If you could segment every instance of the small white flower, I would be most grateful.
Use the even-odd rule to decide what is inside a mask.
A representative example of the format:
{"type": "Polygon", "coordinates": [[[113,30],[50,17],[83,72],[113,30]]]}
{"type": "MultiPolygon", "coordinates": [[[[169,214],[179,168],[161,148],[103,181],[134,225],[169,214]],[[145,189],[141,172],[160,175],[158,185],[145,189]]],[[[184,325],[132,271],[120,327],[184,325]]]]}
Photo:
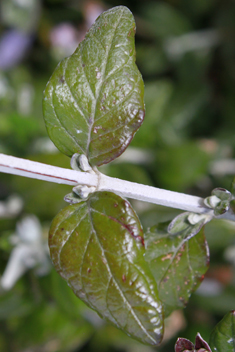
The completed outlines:
{"type": "Polygon", "coordinates": [[[18,279],[29,269],[36,268],[36,275],[43,275],[47,274],[50,269],[50,262],[48,256],[48,246],[43,242],[42,235],[42,229],[39,220],[35,216],[31,215],[26,217],[17,223],[16,230],[16,234],[11,237],[11,241],[14,246],[5,270],[1,278],[0,284],[2,288],[6,290],[10,290],[15,284],[18,279]]]}
{"type": "Polygon", "coordinates": [[[9,197],[4,201],[0,201],[0,218],[10,218],[14,217],[19,214],[23,207],[23,199],[16,195],[12,195],[9,197]]]}

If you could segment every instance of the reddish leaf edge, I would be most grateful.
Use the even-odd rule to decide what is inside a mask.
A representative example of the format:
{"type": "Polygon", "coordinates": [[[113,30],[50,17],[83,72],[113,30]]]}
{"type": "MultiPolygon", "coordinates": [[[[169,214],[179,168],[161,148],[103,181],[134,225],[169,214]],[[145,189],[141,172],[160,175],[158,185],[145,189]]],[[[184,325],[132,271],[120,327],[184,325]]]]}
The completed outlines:
{"type": "Polygon", "coordinates": [[[175,352],[212,352],[210,347],[206,341],[201,337],[200,333],[197,333],[195,340],[195,346],[190,340],[183,338],[178,338],[175,345],[175,352]]]}

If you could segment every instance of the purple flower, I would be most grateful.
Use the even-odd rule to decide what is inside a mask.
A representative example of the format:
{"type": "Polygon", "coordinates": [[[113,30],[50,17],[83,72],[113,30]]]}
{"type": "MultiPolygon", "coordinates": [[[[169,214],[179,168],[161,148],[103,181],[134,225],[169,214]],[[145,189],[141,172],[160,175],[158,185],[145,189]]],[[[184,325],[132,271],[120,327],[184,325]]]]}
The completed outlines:
{"type": "Polygon", "coordinates": [[[26,33],[24,33],[18,30],[13,29],[4,33],[0,41],[0,69],[5,70],[6,70],[16,65],[22,60],[30,46],[32,42],[32,36],[26,33]]]}

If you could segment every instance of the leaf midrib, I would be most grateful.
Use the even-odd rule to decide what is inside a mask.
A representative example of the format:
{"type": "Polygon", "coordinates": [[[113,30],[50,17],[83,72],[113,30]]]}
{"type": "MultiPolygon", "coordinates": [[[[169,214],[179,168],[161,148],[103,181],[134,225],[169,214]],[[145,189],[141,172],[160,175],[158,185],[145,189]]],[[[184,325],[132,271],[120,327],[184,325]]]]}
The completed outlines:
{"type": "Polygon", "coordinates": [[[68,136],[72,139],[73,143],[76,143],[74,144],[83,151],[83,148],[79,145],[77,141],[67,128],[65,126],[62,122],[60,118],[59,117],[59,116],[56,111],[54,102],[55,90],[53,86],[52,85],[52,90],[51,105],[53,109],[54,115],[56,116],[57,120],[59,123],[62,129],[64,129],[68,136]]]}
{"type": "MultiPolygon", "coordinates": [[[[182,246],[186,243],[186,244],[189,243],[189,242],[192,238],[197,236],[199,232],[197,233],[192,236],[190,236],[190,235],[185,238],[185,236],[182,240],[174,252],[174,255],[170,258],[170,262],[164,273],[164,275],[163,275],[161,280],[159,282],[160,285],[162,281],[173,262],[178,252],[182,246]]],[[[188,229],[184,230],[184,231],[188,231],[186,230],[188,229]]],[[[190,269],[192,269],[191,267],[190,265],[190,269]]],[[[188,252],[187,255],[188,256],[188,252]]],[[[188,259],[188,257],[186,258],[188,259]]]]}
{"type": "Polygon", "coordinates": [[[170,262],[163,274],[162,277],[159,282],[159,286],[161,284],[168,271],[174,260],[176,256],[180,249],[184,244],[189,242],[191,238],[187,239],[189,238],[183,238],[182,240],[174,252],[173,256],[170,258],[170,262]]]}
{"type": "MultiPolygon", "coordinates": [[[[102,87],[104,83],[105,79],[106,70],[111,48],[117,28],[119,24],[124,11],[124,9],[123,9],[117,22],[113,32],[112,38],[110,42],[110,44],[107,50],[107,52],[102,69],[101,77],[100,86],[97,91],[97,95],[95,97],[94,102],[93,113],[91,117],[92,121],[90,124],[88,133],[88,137],[87,144],[86,152],[87,158],[89,154],[89,149],[91,138],[91,133],[95,120],[96,111],[97,103],[100,93],[102,87]]],[[[85,70],[82,71],[85,73],[85,70]]]]}
{"type": "MultiPolygon", "coordinates": [[[[150,335],[134,312],[131,305],[125,296],[118,284],[113,275],[107,259],[103,248],[101,244],[98,236],[94,228],[92,220],[91,211],[93,210],[89,203],[88,207],[89,215],[93,230],[96,237],[97,241],[99,245],[103,256],[106,260],[106,268],[110,275],[124,302],[126,303],[129,308],[129,313],[130,311],[132,315],[137,324],[140,328],[152,342],[153,341],[155,345],[156,343],[156,342],[154,338],[150,335]]],[[[107,308],[112,316],[113,316],[112,312],[110,310],[107,305],[107,308]]],[[[115,317],[113,317],[117,323],[117,325],[121,327],[122,328],[116,320],[115,317]]]]}

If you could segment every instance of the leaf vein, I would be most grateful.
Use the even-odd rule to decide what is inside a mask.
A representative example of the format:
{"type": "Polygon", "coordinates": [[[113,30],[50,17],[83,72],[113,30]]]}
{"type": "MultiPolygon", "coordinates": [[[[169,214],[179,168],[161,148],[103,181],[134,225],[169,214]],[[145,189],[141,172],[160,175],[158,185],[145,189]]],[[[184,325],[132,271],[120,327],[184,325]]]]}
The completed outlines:
{"type": "MultiPolygon", "coordinates": [[[[82,274],[82,270],[84,266],[84,259],[86,255],[90,242],[92,234],[92,232],[91,232],[86,245],[83,256],[82,260],[82,264],[80,268],[80,275],[82,288],[87,299],[88,302],[89,300],[90,305],[93,306],[90,302],[90,300],[88,298],[87,293],[85,289],[85,286],[83,280],[82,274]]],[[[85,214],[89,216],[88,212],[85,214]]]]}
{"type": "Polygon", "coordinates": [[[90,33],[94,39],[99,43],[104,51],[106,51],[106,50],[103,44],[97,37],[94,33],[93,31],[90,31],[89,35],[90,33]]]}
{"type": "Polygon", "coordinates": [[[130,90],[130,91],[124,98],[123,100],[118,103],[118,104],[114,106],[108,111],[101,116],[97,119],[94,121],[97,122],[105,116],[107,115],[117,108],[122,104],[125,103],[135,90],[136,86],[136,84],[132,90],[130,90]]]}
{"type": "Polygon", "coordinates": [[[110,314],[113,318],[115,321],[117,325],[118,327],[119,325],[119,324],[117,320],[114,316],[112,311],[110,309],[107,303],[107,295],[108,291],[112,278],[111,274],[107,285],[107,286],[105,298],[106,306],[110,314]]]}
{"type": "Polygon", "coordinates": [[[70,87],[69,86],[67,82],[66,73],[67,73],[67,69],[69,58],[68,58],[65,63],[64,68],[64,80],[67,86],[69,92],[75,104],[75,106],[78,111],[88,126],[88,122],[83,111],[82,110],[79,106],[78,103],[73,94],[70,87]]]}
{"type": "Polygon", "coordinates": [[[111,48],[115,35],[116,31],[121,19],[121,18],[124,11],[123,9],[122,12],[120,16],[114,29],[112,37],[110,43],[109,48],[108,46],[106,57],[104,58],[104,62],[101,75],[102,79],[100,83],[100,86],[98,87],[96,96],[94,102],[93,114],[92,118],[92,122],[90,125],[88,137],[87,146],[87,154],[88,156],[88,152],[90,143],[91,135],[91,131],[93,127],[94,122],[96,113],[97,102],[103,85],[105,80],[106,70],[111,48]]]}
{"type": "Polygon", "coordinates": [[[53,86],[52,95],[52,105],[51,103],[53,110],[53,111],[57,119],[61,126],[65,131],[67,134],[73,141],[77,146],[77,147],[81,149],[84,154],[85,154],[84,150],[83,149],[78,143],[74,137],[69,131],[63,124],[59,117],[59,116],[56,111],[55,108],[54,101],[53,97],[54,99],[55,93],[54,88],[53,86]]]}
{"type": "MultiPolygon", "coordinates": [[[[65,245],[70,238],[74,232],[74,230],[72,232],[67,235],[67,237],[63,242],[63,244],[62,244],[58,253],[59,263],[60,268],[63,272],[61,265],[61,257],[62,251],[65,245]]],[[[84,218],[86,217],[87,213],[82,217],[80,218],[78,222],[74,228],[75,229],[76,229],[84,218]]],[[[73,216],[75,214],[73,213],[67,218],[65,219],[67,220],[73,216]]],[[[59,226],[58,226],[56,231],[57,231],[59,227],[60,226],[61,226],[64,220],[59,224],[59,226]]],[[[85,205],[84,206],[85,208],[85,205]]]]}
{"type": "MultiPolygon", "coordinates": [[[[109,135],[107,134],[112,133],[119,130],[120,129],[125,128],[123,127],[128,127],[129,123],[127,125],[124,121],[124,123],[119,126],[119,127],[112,129],[111,129],[107,132],[106,132],[99,136],[95,136],[97,137],[91,139],[91,141],[94,141],[105,136],[105,135],[109,135]]],[[[99,153],[98,155],[103,155],[99,153]]],[[[110,150],[113,150],[113,146],[112,149],[110,150]]]]}
{"type": "Polygon", "coordinates": [[[187,240],[188,239],[183,239],[182,242],[180,242],[179,246],[178,246],[174,252],[174,253],[170,259],[170,263],[169,264],[165,270],[165,272],[162,276],[162,278],[159,283],[160,284],[161,284],[166,275],[169,270],[169,269],[173,262],[176,256],[180,249],[187,240]]]}
{"type": "Polygon", "coordinates": [[[89,211],[90,219],[94,232],[95,236],[96,234],[97,241],[101,249],[102,253],[102,254],[106,260],[106,266],[107,270],[112,278],[115,285],[119,293],[129,310],[129,311],[133,317],[137,324],[140,328],[146,335],[151,340],[155,343],[155,341],[154,339],[148,332],[142,324],[141,322],[133,310],[131,305],[119,286],[115,279],[113,275],[110,267],[106,258],[104,250],[99,240],[99,238],[94,228],[91,217],[91,211],[89,211]]]}
{"type": "Polygon", "coordinates": [[[111,77],[116,74],[118,74],[116,73],[122,69],[124,69],[127,65],[128,67],[130,60],[132,63],[133,59],[131,56],[130,56],[126,63],[123,65],[122,65],[114,70],[109,72],[109,73],[106,77],[106,81],[111,77]]]}

